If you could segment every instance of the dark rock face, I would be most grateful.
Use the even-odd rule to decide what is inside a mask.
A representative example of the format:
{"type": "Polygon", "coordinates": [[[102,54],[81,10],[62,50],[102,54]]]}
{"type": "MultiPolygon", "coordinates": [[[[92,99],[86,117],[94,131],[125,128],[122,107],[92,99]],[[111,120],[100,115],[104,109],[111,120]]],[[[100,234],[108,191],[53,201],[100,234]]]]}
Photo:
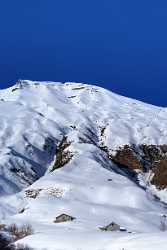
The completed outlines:
{"type": "Polygon", "coordinates": [[[122,165],[129,168],[129,169],[134,170],[138,169],[144,171],[144,168],[141,162],[138,158],[138,156],[134,150],[133,149],[133,148],[128,145],[123,146],[125,147],[119,149],[116,154],[115,156],[111,156],[111,158],[114,162],[122,165]]]}
{"type": "Polygon", "coordinates": [[[109,159],[116,163],[120,168],[130,170],[135,175],[130,175],[137,179],[137,175],[135,173],[139,170],[143,172],[143,173],[146,172],[151,171],[152,175],[152,179],[150,180],[150,184],[154,185],[159,189],[163,189],[167,188],[167,145],[150,145],[142,144],[137,146],[135,145],[123,145],[125,146],[119,148],[114,156],[110,154],[108,149],[102,147],[101,149],[105,151],[108,155],[109,159]]]}
{"type": "MultiPolygon", "coordinates": [[[[99,145],[97,136],[93,132],[90,128],[87,128],[87,133],[84,134],[82,138],[80,136],[80,143],[85,143],[92,144],[96,146],[106,153],[109,159],[113,162],[120,168],[127,173],[136,181],[138,181],[138,171],[145,173],[150,172],[152,173],[152,179],[150,180],[150,184],[154,185],[159,189],[163,189],[167,188],[167,144],[161,145],[149,145],[145,144],[135,145],[134,144],[130,145],[123,145],[116,150],[115,154],[111,153],[108,147],[103,143],[99,145]]],[[[74,155],[69,149],[71,142],[69,141],[67,136],[63,136],[62,140],[58,144],[56,150],[56,158],[53,166],[51,170],[52,171],[65,165],[70,162],[74,155]]],[[[44,147],[45,151],[53,152],[54,148],[51,146],[55,143],[49,140],[47,140],[44,147]]],[[[100,138],[104,138],[105,128],[102,127],[100,131],[100,138]]]]}
{"type": "Polygon", "coordinates": [[[73,155],[68,149],[68,148],[71,144],[71,142],[69,142],[67,137],[65,136],[64,136],[58,145],[56,151],[56,160],[53,167],[51,171],[53,171],[58,168],[63,167],[65,165],[72,159],[73,155]]]}
{"type": "Polygon", "coordinates": [[[167,145],[163,144],[165,145],[160,145],[161,152],[162,151],[165,155],[167,152],[167,145]]]}
{"type": "Polygon", "coordinates": [[[39,195],[42,190],[43,189],[27,189],[25,192],[26,197],[29,198],[36,199],[38,195],[39,195]]]}
{"type": "Polygon", "coordinates": [[[140,150],[142,151],[143,159],[143,160],[148,161],[149,164],[154,164],[154,162],[161,160],[164,158],[165,158],[165,146],[167,146],[167,145],[163,145],[159,146],[155,145],[149,145],[143,144],[139,146],[140,150]]]}
{"type": "Polygon", "coordinates": [[[151,184],[155,185],[158,189],[163,189],[167,188],[167,159],[163,159],[165,160],[160,160],[160,161],[154,164],[153,169],[152,171],[154,175],[153,176],[152,181],[151,179],[151,184]]]}

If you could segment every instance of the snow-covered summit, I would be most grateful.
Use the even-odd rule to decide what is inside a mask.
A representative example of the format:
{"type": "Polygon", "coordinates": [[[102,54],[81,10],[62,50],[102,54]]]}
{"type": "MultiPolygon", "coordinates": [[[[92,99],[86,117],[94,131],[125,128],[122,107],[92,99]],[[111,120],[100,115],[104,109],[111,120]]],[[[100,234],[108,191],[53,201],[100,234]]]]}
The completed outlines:
{"type": "Polygon", "coordinates": [[[53,151],[50,157],[43,149],[46,139],[51,138],[54,142],[55,146],[61,140],[62,136],[68,136],[69,140],[73,140],[77,144],[79,139],[87,135],[92,136],[95,143],[99,145],[107,146],[109,150],[114,150],[123,145],[128,144],[133,144],[137,145],[142,143],[159,145],[166,144],[166,130],[167,110],[164,108],[157,107],[115,94],[102,88],[78,83],[63,83],[22,81],[18,81],[16,85],[5,90],[0,90],[0,114],[1,118],[0,147],[0,155],[1,159],[0,168],[0,174],[1,184],[0,193],[10,193],[23,187],[44,173],[53,159],[53,151]],[[99,135],[103,130],[103,136],[99,135]]]}

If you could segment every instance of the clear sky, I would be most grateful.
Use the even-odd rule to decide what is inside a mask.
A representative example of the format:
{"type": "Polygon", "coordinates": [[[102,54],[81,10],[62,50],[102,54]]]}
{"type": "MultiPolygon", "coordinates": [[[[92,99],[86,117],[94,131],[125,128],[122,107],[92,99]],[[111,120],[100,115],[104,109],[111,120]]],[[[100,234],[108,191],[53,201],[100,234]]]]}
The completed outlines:
{"type": "Polygon", "coordinates": [[[167,0],[142,0],[138,1],[132,0],[0,0],[0,89],[12,85],[18,79],[46,80],[61,81],[71,81],[92,83],[106,87],[118,93],[158,105],[167,106],[167,0]]]}

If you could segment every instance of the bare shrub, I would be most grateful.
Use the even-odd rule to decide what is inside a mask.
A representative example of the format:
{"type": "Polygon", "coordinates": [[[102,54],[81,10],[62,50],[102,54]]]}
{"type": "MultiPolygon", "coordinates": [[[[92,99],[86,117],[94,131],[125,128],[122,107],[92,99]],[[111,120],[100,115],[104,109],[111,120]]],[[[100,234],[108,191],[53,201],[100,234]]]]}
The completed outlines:
{"type": "Polygon", "coordinates": [[[11,233],[11,235],[16,239],[14,240],[18,240],[23,238],[29,235],[33,234],[33,229],[31,225],[30,224],[26,224],[20,227],[19,227],[15,224],[11,224],[7,229],[7,231],[11,233]]]}

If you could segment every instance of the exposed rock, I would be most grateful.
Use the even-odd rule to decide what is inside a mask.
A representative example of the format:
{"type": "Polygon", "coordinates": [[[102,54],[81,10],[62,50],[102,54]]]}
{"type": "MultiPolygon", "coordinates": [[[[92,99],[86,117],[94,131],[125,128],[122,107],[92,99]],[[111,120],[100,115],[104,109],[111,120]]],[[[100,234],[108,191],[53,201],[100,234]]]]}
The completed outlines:
{"type": "Polygon", "coordinates": [[[160,145],[160,150],[161,148],[162,153],[166,154],[167,152],[167,145],[163,144],[165,145],[160,145]]]}
{"type": "Polygon", "coordinates": [[[19,89],[20,88],[13,88],[12,91],[13,92],[19,89]]]}
{"type": "Polygon", "coordinates": [[[64,189],[60,188],[56,187],[58,188],[54,187],[56,188],[53,187],[45,189],[45,192],[48,194],[57,198],[61,198],[63,195],[65,191],[64,189]]]}
{"type": "Polygon", "coordinates": [[[33,198],[33,199],[37,198],[37,197],[40,193],[42,190],[43,189],[29,189],[25,191],[26,197],[29,198],[33,198]]]}
{"type": "Polygon", "coordinates": [[[161,160],[163,157],[163,152],[161,152],[161,146],[165,151],[165,145],[160,146],[154,145],[150,145],[142,144],[139,146],[141,150],[143,155],[143,159],[147,161],[151,164],[152,164],[156,161],[161,160]]]}
{"type": "Polygon", "coordinates": [[[154,175],[151,181],[151,184],[155,185],[157,188],[162,189],[167,188],[167,159],[163,159],[165,160],[162,160],[154,164],[153,169],[153,171],[152,169],[154,175]]]}
{"type": "Polygon", "coordinates": [[[125,145],[121,147],[117,150],[115,155],[112,155],[107,147],[108,146],[100,146],[100,149],[107,153],[108,158],[114,162],[117,166],[123,170],[127,170],[131,177],[133,177],[137,182],[137,174],[136,170],[141,170],[139,171],[145,172],[152,171],[153,175],[151,182],[151,184],[155,185],[158,189],[163,189],[167,188],[167,146],[166,144],[160,145],[150,145],[143,144],[139,145],[125,145]]]}
{"type": "Polygon", "coordinates": [[[76,87],[71,90],[82,90],[86,88],[84,87],[80,86],[82,87],[76,87]]]}
{"type": "Polygon", "coordinates": [[[51,170],[52,171],[53,171],[58,168],[63,167],[65,165],[72,159],[73,155],[69,150],[66,149],[71,145],[71,142],[68,142],[67,137],[68,136],[64,136],[60,143],[58,145],[56,151],[56,160],[51,170]]]}
{"type": "Polygon", "coordinates": [[[121,165],[130,168],[128,169],[136,170],[138,169],[144,171],[144,168],[140,160],[139,160],[137,155],[129,145],[126,145],[122,148],[118,149],[115,156],[110,156],[112,160],[113,161],[121,165]]]}
{"type": "Polygon", "coordinates": [[[24,208],[21,209],[17,212],[21,214],[24,213],[26,209],[24,208]]]}
{"type": "Polygon", "coordinates": [[[68,98],[74,98],[78,96],[74,95],[72,96],[68,96],[68,98]]]}
{"type": "Polygon", "coordinates": [[[100,127],[100,131],[101,137],[104,137],[105,132],[106,128],[107,127],[100,127]]]}

